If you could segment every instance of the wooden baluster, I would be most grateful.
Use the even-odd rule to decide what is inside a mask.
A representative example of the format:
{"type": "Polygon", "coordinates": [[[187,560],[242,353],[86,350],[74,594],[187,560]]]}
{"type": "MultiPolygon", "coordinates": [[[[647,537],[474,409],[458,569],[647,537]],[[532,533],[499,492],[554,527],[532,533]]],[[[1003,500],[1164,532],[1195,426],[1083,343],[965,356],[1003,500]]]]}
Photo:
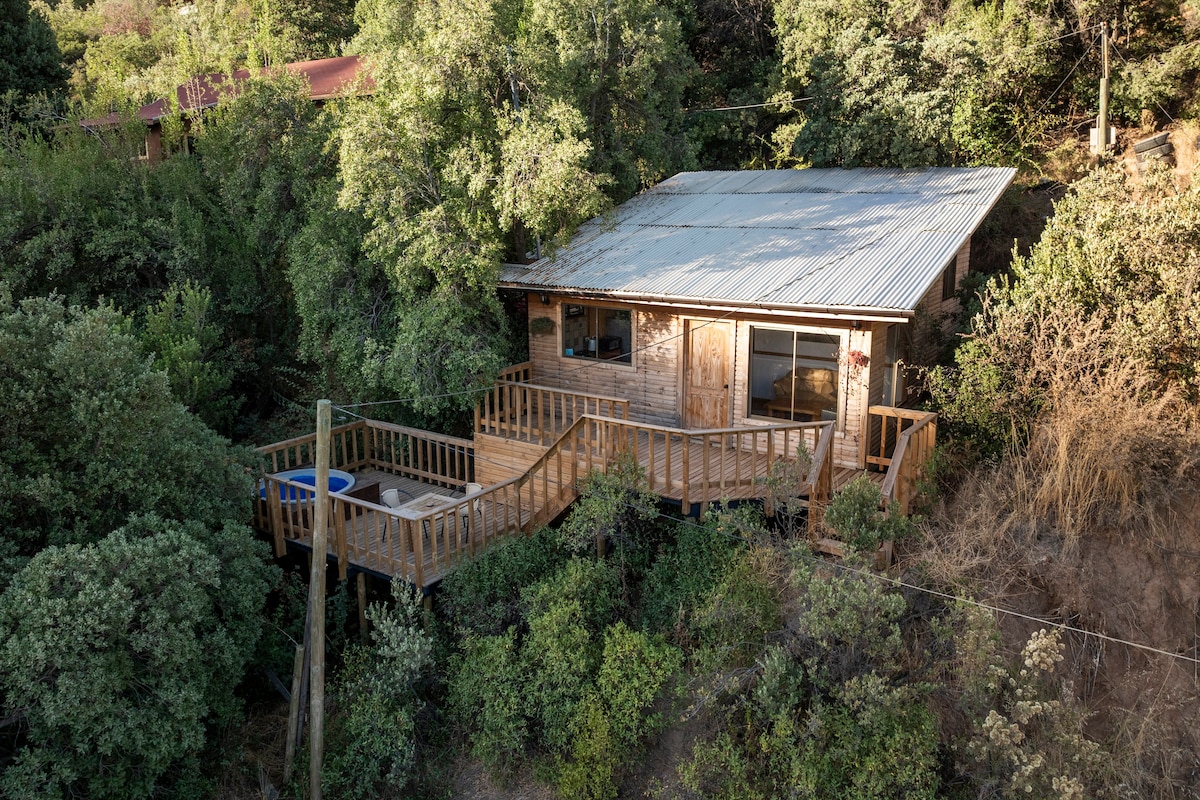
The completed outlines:
{"type": "MultiPolygon", "coordinates": [[[[346,522],[344,510],[344,501],[336,495],[329,495],[328,514],[332,517],[333,527],[335,535],[335,554],[338,560],[338,578],[343,581],[347,579],[348,544],[347,539],[346,522]]],[[[328,519],[325,526],[329,527],[328,519]]]]}
{"type": "Polygon", "coordinates": [[[283,557],[286,553],[285,532],[283,510],[279,484],[274,480],[267,478],[264,482],[267,502],[271,517],[271,527],[274,537],[276,557],[283,557]]]}
{"type": "MultiPolygon", "coordinates": [[[[688,439],[684,434],[679,437],[681,441],[682,467],[681,471],[682,493],[681,505],[684,515],[690,515],[690,505],[691,505],[689,493],[691,483],[690,478],[690,451],[688,439]]],[[[670,434],[667,434],[669,445],[670,439],[670,434]]]]}

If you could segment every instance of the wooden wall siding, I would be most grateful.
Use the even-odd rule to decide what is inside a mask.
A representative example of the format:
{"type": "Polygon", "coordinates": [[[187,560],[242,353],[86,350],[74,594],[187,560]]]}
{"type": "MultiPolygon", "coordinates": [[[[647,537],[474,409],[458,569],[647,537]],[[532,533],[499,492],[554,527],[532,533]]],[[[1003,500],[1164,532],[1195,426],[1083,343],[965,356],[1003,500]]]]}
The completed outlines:
{"type": "Polygon", "coordinates": [[[530,321],[544,316],[554,322],[553,332],[529,336],[530,357],[535,382],[567,390],[629,399],[630,418],[661,425],[678,426],[681,422],[678,374],[682,350],[682,320],[668,311],[617,303],[582,300],[551,295],[549,305],[542,304],[539,294],[531,293],[526,296],[530,321]],[[562,307],[565,303],[632,309],[633,365],[608,361],[563,357],[561,347],[562,307]]]}
{"type": "MultiPolygon", "coordinates": [[[[945,331],[948,324],[947,318],[959,313],[961,309],[956,298],[942,300],[942,282],[940,273],[918,304],[918,312],[912,323],[912,343],[910,358],[915,364],[931,364],[937,359],[939,349],[943,346],[944,336],[935,335],[935,331],[945,331]]],[[[970,240],[956,254],[956,286],[958,286],[969,270],[970,240]]]]}
{"type": "Polygon", "coordinates": [[[521,476],[545,451],[547,446],[536,443],[524,442],[495,435],[480,433],[474,439],[476,456],[475,471],[477,482],[487,486],[521,476]]]}
{"type": "MultiPolygon", "coordinates": [[[[671,427],[685,427],[684,400],[684,335],[686,326],[718,319],[635,305],[584,300],[551,295],[549,304],[542,304],[539,293],[527,295],[530,321],[543,316],[554,321],[554,332],[530,335],[530,360],[534,382],[567,390],[629,399],[629,419],[671,427]],[[561,305],[568,303],[633,309],[633,365],[562,357],[561,353],[561,305]]],[[[847,350],[858,350],[868,355],[871,362],[855,374],[843,368],[839,378],[839,417],[833,447],[834,465],[845,468],[863,468],[868,407],[881,391],[886,342],[886,323],[874,323],[855,331],[845,322],[796,326],[792,320],[782,323],[767,313],[728,318],[733,330],[731,397],[732,419],[734,425],[760,425],[769,423],[748,417],[749,394],[750,328],[756,323],[842,331],[847,350]]],[[[958,257],[964,271],[969,248],[964,247],[958,257]]],[[[941,280],[930,292],[936,291],[940,305],[941,280]]]]}

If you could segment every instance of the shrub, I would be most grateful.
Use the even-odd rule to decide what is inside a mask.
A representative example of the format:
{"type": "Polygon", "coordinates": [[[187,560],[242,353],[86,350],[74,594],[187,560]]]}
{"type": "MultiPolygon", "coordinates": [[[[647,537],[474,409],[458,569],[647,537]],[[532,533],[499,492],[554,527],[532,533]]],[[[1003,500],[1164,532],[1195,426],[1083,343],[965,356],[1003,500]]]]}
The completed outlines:
{"type": "Polygon", "coordinates": [[[911,657],[899,624],[907,608],[903,597],[887,591],[867,574],[836,572],[802,563],[795,568],[796,608],[781,642],[762,649],[754,666],[725,681],[716,708],[722,727],[711,741],[699,744],[679,772],[683,786],[704,797],[887,798],[934,798],[939,785],[939,741],[933,715],[922,700],[928,688],[908,682],[911,657]]]}
{"type": "Polygon", "coordinates": [[[556,571],[540,581],[521,590],[522,614],[528,622],[564,604],[578,605],[579,622],[592,634],[599,634],[615,617],[620,608],[618,593],[618,578],[612,565],[602,560],[575,557],[569,560],[556,571]]]}
{"type": "Polygon", "coordinates": [[[616,773],[625,755],[614,734],[612,720],[595,690],[588,692],[579,704],[571,725],[572,740],[571,759],[561,764],[556,785],[563,800],[608,800],[617,797],[616,773]]]}
{"type": "Polygon", "coordinates": [[[826,510],[825,523],[836,532],[843,542],[859,552],[873,552],[885,541],[902,539],[915,531],[912,522],[900,511],[897,503],[891,503],[886,513],[880,510],[882,496],[879,487],[865,475],[861,475],[845,486],[830,502],[826,510]]]}
{"type": "Polygon", "coordinates": [[[23,720],[28,731],[23,745],[1,779],[5,797],[22,798],[69,796],[113,798],[149,796],[170,782],[194,782],[208,727],[231,720],[238,707],[233,695],[261,629],[261,608],[268,584],[262,549],[242,527],[230,525],[213,535],[198,523],[165,522],[154,517],[141,517],[92,546],[48,547],[30,561],[0,598],[0,680],[7,713],[23,720]]]}
{"type": "Polygon", "coordinates": [[[661,726],[661,717],[648,712],[664,684],[679,667],[682,659],[678,650],[660,641],[656,641],[618,622],[605,632],[603,657],[594,687],[585,694],[577,707],[570,726],[572,736],[571,759],[561,767],[558,785],[564,800],[606,800],[617,796],[615,776],[630,751],[661,726]]]}
{"type": "Polygon", "coordinates": [[[555,573],[521,590],[518,621],[501,634],[489,636],[467,633],[462,642],[462,654],[454,660],[450,683],[451,708],[459,723],[470,732],[473,752],[493,771],[505,773],[523,758],[527,747],[535,744],[548,753],[564,754],[570,745],[570,723],[579,702],[593,682],[602,655],[601,634],[613,620],[618,605],[617,577],[610,564],[592,559],[572,558],[555,573]]]}
{"type": "Polygon", "coordinates": [[[812,563],[799,563],[792,575],[799,592],[791,646],[806,668],[809,679],[824,690],[830,690],[856,677],[874,670],[886,675],[899,672],[904,646],[899,622],[907,606],[903,597],[867,575],[848,571],[830,571],[812,563]]]}
{"type": "Polygon", "coordinates": [[[735,555],[719,583],[712,588],[697,609],[694,627],[697,651],[693,656],[702,669],[715,669],[722,666],[743,666],[752,663],[763,647],[767,634],[781,627],[781,596],[768,571],[774,557],[774,551],[768,548],[754,547],[735,555]]]}
{"type": "Polygon", "coordinates": [[[1085,716],[1054,676],[1063,657],[1058,631],[1037,630],[1024,646],[1018,664],[1009,668],[977,633],[983,620],[975,615],[965,627],[960,640],[968,659],[976,654],[982,644],[986,681],[969,682],[961,702],[971,716],[972,728],[962,749],[967,758],[961,766],[979,786],[995,787],[1004,798],[1035,796],[1077,800],[1095,793],[1100,765],[1098,747],[1082,735],[1085,716]]]}
{"type": "Polygon", "coordinates": [[[796,459],[790,460],[779,459],[770,465],[767,476],[762,479],[766,492],[766,497],[776,525],[785,538],[791,539],[804,532],[808,515],[808,504],[803,495],[802,487],[812,466],[812,456],[803,442],[797,446],[796,459]]]}
{"type": "Polygon", "coordinates": [[[776,725],[762,743],[768,761],[777,762],[775,787],[801,797],[864,800],[936,798],[940,781],[938,775],[938,738],[934,718],[912,686],[894,686],[873,671],[853,678],[837,688],[831,700],[818,700],[801,724],[776,725]]]}
{"type": "Polygon", "coordinates": [[[707,515],[702,525],[683,523],[676,526],[674,541],[664,547],[647,572],[642,583],[642,624],[648,629],[674,635],[678,644],[689,638],[697,609],[730,566],[734,554],[739,546],[737,540],[719,533],[715,516],[707,515]]]}
{"type": "Polygon", "coordinates": [[[581,494],[559,531],[565,545],[577,553],[586,553],[595,548],[597,542],[605,540],[613,546],[623,573],[630,567],[637,573],[647,566],[652,549],[651,545],[659,527],[651,523],[657,516],[657,496],[647,490],[644,471],[630,453],[622,453],[606,472],[593,471],[582,483],[581,494]]]}
{"type": "Polygon", "coordinates": [[[522,588],[538,583],[563,565],[568,557],[555,532],[548,528],[541,528],[528,537],[510,537],[478,557],[456,568],[443,580],[441,596],[447,616],[455,627],[476,635],[499,634],[520,618],[520,595],[522,588]]]}
{"type": "Polygon", "coordinates": [[[8,377],[0,383],[0,413],[8,422],[0,436],[0,558],[13,560],[0,573],[0,586],[34,554],[48,545],[95,543],[139,514],[153,514],[165,520],[194,520],[215,531],[230,521],[248,521],[252,484],[245,465],[252,463],[249,452],[232,448],[175,400],[163,374],[152,372],[138,342],[124,331],[126,321],[112,310],[82,310],[51,299],[27,300],[16,306],[0,287],[0,365],[8,377]]]}
{"type": "Polygon", "coordinates": [[[323,777],[332,796],[355,798],[374,798],[402,793],[411,782],[417,753],[417,716],[423,705],[416,691],[416,683],[432,666],[433,644],[422,624],[418,593],[395,579],[392,584],[393,607],[373,604],[365,611],[371,624],[371,647],[350,651],[331,696],[338,711],[331,729],[323,777]]]}
{"type": "Polygon", "coordinates": [[[599,662],[599,640],[588,627],[582,603],[577,599],[557,598],[529,620],[529,634],[523,648],[523,663],[528,677],[522,693],[529,707],[529,715],[535,723],[539,741],[550,753],[565,753],[571,740],[570,723],[577,705],[592,681],[599,662]]]}
{"type": "Polygon", "coordinates": [[[666,681],[681,666],[681,655],[677,649],[659,640],[655,640],[618,622],[605,632],[603,657],[596,683],[618,745],[626,749],[631,748],[661,725],[661,719],[656,715],[649,714],[649,709],[666,681]]]}
{"type": "Polygon", "coordinates": [[[524,756],[529,735],[527,715],[529,709],[523,690],[527,676],[517,647],[515,631],[510,629],[504,633],[492,636],[468,636],[462,643],[463,653],[452,660],[449,684],[449,709],[459,725],[469,731],[472,754],[494,773],[505,774],[515,767],[524,756]]]}

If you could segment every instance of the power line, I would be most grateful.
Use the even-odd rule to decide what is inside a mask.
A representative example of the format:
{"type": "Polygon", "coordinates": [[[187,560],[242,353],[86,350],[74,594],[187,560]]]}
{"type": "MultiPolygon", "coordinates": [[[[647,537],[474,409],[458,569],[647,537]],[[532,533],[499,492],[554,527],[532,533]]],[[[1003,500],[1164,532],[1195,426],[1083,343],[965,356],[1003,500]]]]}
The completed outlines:
{"type": "Polygon", "coordinates": [[[1077,31],[1073,31],[1054,37],[1033,42],[1016,49],[1017,52],[1035,48],[1040,46],[1076,36],[1077,35],[1081,36],[1090,32],[1094,33],[1102,27],[1102,23],[1098,23],[1077,31]]]}
{"type": "Polygon", "coordinates": [[[785,105],[807,101],[815,99],[812,97],[801,97],[799,98],[790,98],[781,100],[769,101],[762,103],[735,106],[689,109],[684,109],[683,114],[718,112],[743,110],[767,107],[777,105],[785,105]]]}
{"type": "MultiPolygon", "coordinates": [[[[1111,44],[1112,49],[1126,66],[1134,66],[1117,48],[1115,44],[1111,44]]],[[[1155,100],[1155,104],[1159,109],[1168,119],[1172,123],[1177,122],[1166,110],[1158,100],[1155,100]]]]}
{"type": "MultiPolygon", "coordinates": [[[[1051,101],[1070,79],[1083,61],[1090,53],[1095,48],[1096,40],[1094,35],[1087,49],[1074,64],[1069,72],[1055,89],[1038,108],[1034,111],[1032,117],[1040,114],[1048,105],[1051,101]]],[[[1014,141],[1020,133],[1019,129],[1012,134],[1002,147],[1006,147],[1014,141]]]]}

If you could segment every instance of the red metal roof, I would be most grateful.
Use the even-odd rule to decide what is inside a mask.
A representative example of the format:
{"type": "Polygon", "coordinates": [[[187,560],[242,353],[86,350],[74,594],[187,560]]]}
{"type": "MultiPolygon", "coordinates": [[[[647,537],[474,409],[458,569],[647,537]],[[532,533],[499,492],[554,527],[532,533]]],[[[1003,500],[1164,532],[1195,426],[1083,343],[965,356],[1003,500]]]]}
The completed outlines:
{"type": "MultiPolygon", "coordinates": [[[[310,100],[319,101],[348,94],[364,67],[359,55],[290,63],[282,66],[290,73],[307,77],[310,89],[310,100]]],[[[201,110],[216,105],[222,94],[236,90],[236,84],[250,77],[250,70],[241,69],[228,76],[214,73],[195,77],[176,88],[175,109],[179,111],[201,110]]],[[[166,99],[161,99],[139,108],[138,116],[149,125],[171,113],[166,99]]],[[[83,127],[108,127],[118,124],[119,116],[115,112],[102,117],[81,121],[83,127]]],[[[365,75],[359,92],[370,94],[376,85],[370,76],[365,75]]],[[[260,75],[277,68],[269,67],[260,70],[260,75]]]]}

